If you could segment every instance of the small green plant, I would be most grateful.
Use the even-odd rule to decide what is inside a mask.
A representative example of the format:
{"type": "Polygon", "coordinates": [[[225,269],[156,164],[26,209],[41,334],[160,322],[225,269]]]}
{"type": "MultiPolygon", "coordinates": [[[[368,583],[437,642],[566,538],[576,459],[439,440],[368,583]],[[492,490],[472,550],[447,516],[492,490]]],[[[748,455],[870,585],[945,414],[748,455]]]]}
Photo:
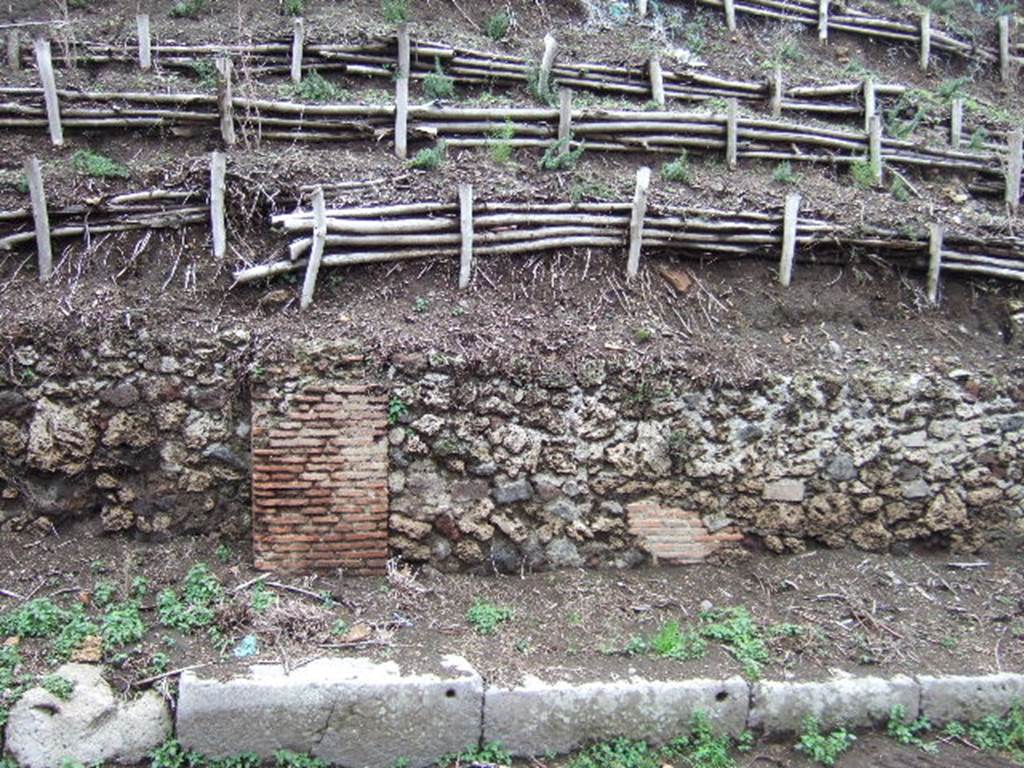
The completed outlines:
{"type": "Polygon", "coordinates": [[[215,609],[223,594],[220,582],[205,564],[199,563],[192,567],[186,577],[180,597],[173,589],[164,589],[157,598],[157,613],[160,624],[184,632],[189,632],[212,625],[215,618],[215,609]]]}
{"type": "Polygon", "coordinates": [[[910,193],[908,185],[898,176],[894,176],[890,188],[890,192],[894,199],[900,202],[905,202],[909,199],[910,193]]]}
{"type": "Polygon", "coordinates": [[[276,596],[264,587],[262,583],[256,583],[250,591],[250,605],[253,611],[259,614],[263,614],[273,606],[277,601],[276,596]]]}
{"type": "Polygon", "coordinates": [[[413,306],[414,313],[423,314],[427,312],[429,308],[429,302],[427,298],[420,296],[415,299],[413,306]]]}
{"type": "Polygon", "coordinates": [[[798,182],[800,177],[793,169],[791,162],[787,160],[778,164],[772,174],[773,181],[777,183],[790,185],[798,182]]]}
{"type": "Polygon", "coordinates": [[[967,725],[955,722],[948,724],[942,733],[944,737],[965,739],[981,749],[1008,753],[1015,762],[1024,764],[1024,705],[1016,701],[1005,716],[990,715],[967,725]]]}
{"type": "Polygon", "coordinates": [[[75,170],[88,176],[99,178],[128,178],[130,173],[127,167],[101,154],[88,150],[78,150],[72,155],[71,162],[75,170]]]}
{"type": "Polygon", "coordinates": [[[438,142],[434,147],[421,149],[408,163],[409,167],[418,170],[434,170],[441,166],[444,161],[446,153],[446,144],[443,140],[438,142]]]}
{"type": "Polygon", "coordinates": [[[202,755],[183,748],[175,738],[170,738],[149,754],[150,762],[150,768],[200,768],[205,763],[202,755]]]}
{"type": "Polygon", "coordinates": [[[988,131],[983,127],[978,127],[972,134],[968,144],[969,149],[976,151],[980,151],[988,140],[988,131]]]}
{"type": "Polygon", "coordinates": [[[455,84],[453,79],[444,72],[441,63],[439,59],[435,59],[435,69],[424,77],[423,84],[424,91],[429,98],[436,100],[453,98],[455,93],[455,84]]]}
{"type": "Polygon", "coordinates": [[[95,586],[92,592],[92,599],[95,605],[101,608],[110,604],[116,596],[117,592],[116,586],[110,582],[106,581],[102,581],[95,586]]]}
{"type": "Polygon", "coordinates": [[[131,596],[138,600],[142,600],[148,592],[149,584],[148,580],[144,577],[140,576],[135,576],[130,583],[130,592],[131,596]]]}
{"type": "Polygon", "coordinates": [[[653,331],[651,329],[644,327],[638,327],[633,330],[633,338],[637,343],[644,344],[649,342],[653,339],[654,335],[653,331]]]}
{"type": "Polygon", "coordinates": [[[505,38],[509,31],[511,24],[511,16],[505,11],[499,11],[488,18],[485,24],[485,31],[488,37],[495,41],[499,41],[505,38]]]}
{"type": "Polygon", "coordinates": [[[388,407],[388,424],[393,426],[406,417],[408,413],[408,408],[406,403],[401,398],[393,397],[389,400],[388,407]]]}
{"type": "Polygon", "coordinates": [[[298,753],[288,750],[279,750],[273,754],[276,768],[327,768],[327,763],[308,754],[298,753]]]}
{"type": "Polygon", "coordinates": [[[854,735],[843,729],[837,729],[828,734],[822,734],[818,720],[813,717],[807,717],[803,723],[803,730],[796,749],[806,754],[808,758],[817,763],[827,766],[833,766],[837,760],[852,744],[857,739],[854,735]]]}
{"type": "Polygon", "coordinates": [[[112,648],[121,647],[138,643],[145,635],[146,629],[140,613],[138,604],[132,601],[127,601],[111,606],[104,615],[101,625],[101,634],[105,645],[112,648]]]}
{"type": "Polygon", "coordinates": [[[260,756],[254,753],[248,752],[236,755],[217,759],[206,759],[206,768],[259,768],[263,762],[260,756]]]}
{"type": "Polygon", "coordinates": [[[509,765],[511,761],[511,755],[499,741],[486,742],[482,747],[471,747],[459,753],[442,757],[437,764],[438,768],[448,768],[453,765],[460,766],[465,766],[481,764],[486,765],[509,765]]]}
{"type": "Polygon", "coordinates": [[[856,185],[863,189],[869,189],[875,186],[875,176],[870,162],[863,160],[858,160],[850,163],[850,171],[856,185]]]}
{"type": "Polygon", "coordinates": [[[481,635],[490,635],[495,633],[499,625],[511,621],[513,617],[511,609],[497,605],[486,600],[478,598],[473,605],[467,612],[467,620],[477,633],[481,635]]]}
{"type": "Polygon", "coordinates": [[[568,768],[659,768],[664,762],[661,755],[644,741],[621,738],[592,745],[573,758],[568,764],[568,768]]]}
{"type": "Polygon", "coordinates": [[[702,625],[699,631],[702,636],[722,643],[741,664],[745,675],[752,680],[760,679],[763,664],[769,660],[768,650],[764,643],[761,630],[754,622],[746,608],[740,606],[700,612],[702,625]]]}
{"type": "Polygon", "coordinates": [[[539,167],[546,171],[560,171],[573,169],[584,152],[585,146],[582,141],[575,149],[571,149],[571,139],[561,139],[547,148],[539,162],[539,167]]]}
{"type": "Polygon", "coordinates": [[[306,101],[321,102],[339,101],[345,99],[345,92],[333,83],[325,79],[315,70],[310,70],[299,83],[290,86],[290,92],[292,96],[306,101]]]}
{"type": "Polygon", "coordinates": [[[25,603],[15,611],[0,617],[0,633],[9,636],[34,637],[43,638],[55,635],[62,629],[67,617],[67,613],[48,598],[38,598],[25,603]]]}
{"type": "Polygon", "coordinates": [[[906,711],[904,705],[894,704],[891,708],[886,730],[887,735],[903,745],[912,745],[924,749],[928,747],[918,734],[929,732],[931,725],[927,718],[919,717],[911,722],[906,722],[906,711]]]}
{"type": "Polygon", "coordinates": [[[615,192],[606,184],[598,180],[586,181],[574,179],[570,188],[569,197],[574,204],[578,203],[585,199],[609,200],[615,198],[615,192]]]}
{"type": "Polygon", "coordinates": [[[53,641],[53,654],[56,659],[62,661],[70,657],[71,653],[83,644],[86,638],[100,633],[100,628],[86,617],[83,606],[76,606],[67,611],[64,618],[64,623],[59,632],[53,641]]]}
{"type": "Polygon", "coordinates": [[[688,152],[684,149],[678,158],[670,162],[663,164],[661,171],[664,179],[669,182],[690,184],[692,180],[692,174],[689,162],[688,152]]]}
{"type": "Polygon", "coordinates": [[[674,621],[666,623],[649,641],[648,646],[651,652],[659,656],[682,661],[702,658],[706,654],[707,643],[698,633],[691,631],[682,631],[678,622],[674,621]]]}
{"type": "Polygon", "coordinates": [[[504,125],[491,133],[488,145],[491,156],[494,161],[500,163],[506,163],[511,160],[513,153],[513,147],[510,140],[515,136],[515,130],[511,119],[506,119],[504,125]]]}
{"type": "Polygon", "coordinates": [[[650,649],[648,642],[643,637],[637,636],[632,636],[627,642],[623,649],[623,653],[628,656],[634,656],[646,654],[650,649]]]}
{"type": "Polygon", "coordinates": [[[304,0],[283,0],[282,7],[282,11],[284,15],[293,16],[301,16],[304,11],[304,0]]]}
{"type": "Polygon", "coordinates": [[[206,8],[206,0],[181,0],[175,3],[170,12],[170,16],[176,18],[181,18],[196,19],[206,8]]]}
{"type": "Polygon", "coordinates": [[[706,713],[698,709],[691,718],[690,733],[669,743],[663,752],[669,758],[682,757],[691,768],[735,768],[736,762],[730,753],[734,747],[740,751],[748,751],[753,745],[753,735],[746,730],[735,742],[727,735],[716,734],[706,713]]]}
{"type": "Polygon", "coordinates": [[[156,652],[151,655],[149,668],[153,675],[161,674],[167,671],[170,663],[170,657],[166,654],[162,652],[156,652]]]}
{"type": "Polygon", "coordinates": [[[385,21],[392,24],[398,24],[408,22],[410,17],[409,10],[409,0],[382,0],[381,5],[381,12],[385,21]]]}
{"type": "Polygon", "coordinates": [[[230,562],[232,554],[231,549],[224,543],[220,543],[215,550],[215,556],[220,563],[225,564],[230,562]]]}
{"type": "Polygon", "coordinates": [[[41,679],[40,683],[43,688],[52,695],[61,700],[68,700],[71,696],[75,687],[73,681],[56,674],[52,674],[46,676],[41,679]]]}
{"type": "Polygon", "coordinates": [[[557,95],[550,81],[546,82],[542,82],[540,74],[540,67],[536,66],[531,66],[527,73],[527,89],[531,96],[539,102],[546,105],[551,106],[555,105],[557,101],[557,95]]]}
{"type": "Polygon", "coordinates": [[[190,63],[190,68],[201,86],[211,89],[216,88],[217,84],[217,71],[215,66],[212,62],[204,60],[198,60],[190,63]]]}

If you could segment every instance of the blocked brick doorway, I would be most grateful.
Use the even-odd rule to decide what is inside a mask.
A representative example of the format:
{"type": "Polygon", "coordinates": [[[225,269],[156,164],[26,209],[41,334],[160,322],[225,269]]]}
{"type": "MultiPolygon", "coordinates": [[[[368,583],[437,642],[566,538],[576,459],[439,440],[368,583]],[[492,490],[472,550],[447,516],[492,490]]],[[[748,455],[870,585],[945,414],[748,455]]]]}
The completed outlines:
{"type": "Polygon", "coordinates": [[[341,382],[254,388],[252,406],[252,513],[255,568],[266,570],[297,571],[342,569],[345,574],[370,575],[384,573],[388,554],[387,430],[386,397],[366,383],[341,382]]]}

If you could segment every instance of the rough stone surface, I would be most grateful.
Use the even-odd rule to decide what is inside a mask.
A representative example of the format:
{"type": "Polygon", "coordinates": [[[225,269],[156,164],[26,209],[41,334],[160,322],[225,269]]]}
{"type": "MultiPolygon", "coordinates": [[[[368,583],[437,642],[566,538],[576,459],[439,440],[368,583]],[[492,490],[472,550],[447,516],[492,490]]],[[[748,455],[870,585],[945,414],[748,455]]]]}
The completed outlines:
{"type": "Polygon", "coordinates": [[[805,496],[805,483],[801,480],[779,480],[765,485],[763,495],[765,499],[770,501],[793,502],[802,502],[805,496]]]}
{"type": "Polygon", "coordinates": [[[814,716],[825,730],[839,727],[854,728],[870,728],[885,724],[889,718],[892,705],[898,704],[904,707],[906,717],[911,721],[918,716],[920,687],[911,677],[897,676],[890,679],[865,677],[806,683],[762,682],[753,686],[749,725],[768,734],[785,734],[800,733],[805,717],[814,716]]]}
{"type": "Polygon", "coordinates": [[[133,764],[143,762],[148,752],[162,743],[171,733],[171,716],[161,697],[151,690],[136,699],[125,701],[117,699],[98,666],[79,664],[65,664],[54,673],[74,684],[73,692],[67,700],[62,700],[40,687],[30,689],[12,708],[6,728],[6,749],[22,768],[59,768],[68,758],[86,766],[108,762],[133,764]]]}
{"type": "Polygon", "coordinates": [[[917,677],[921,687],[921,714],[929,719],[933,724],[940,725],[954,720],[967,721],[977,720],[990,715],[1003,716],[1014,702],[1024,702],[1024,674],[1003,673],[986,676],[947,676],[943,677],[925,676],[917,677]]]}
{"type": "Polygon", "coordinates": [[[745,680],[735,677],[724,681],[696,680],[673,682],[640,681],[600,682],[585,684],[549,683],[533,678],[520,687],[487,689],[485,696],[484,741],[501,741],[514,756],[541,755],[547,752],[565,753],[585,743],[622,736],[662,743],[688,731],[693,713],[698,710],[706,712],[717,729],[736,736],[745,729],[748,711],[749,689],[745,680]]]}
{"type": "Polygon", "coordinates": [[[446,657],[438,674],[401,675],[396,663],[375,663],[360,659],[320,659],[286,674],[281,666],[254,666],[250,676],[225,682],[201,679],[191,672],[182,675],[177,715],[177,736],[182,745],[213,757],[224,757],[248,751],[270,759],[279,748],[309,753],[332,764],[365,768],[391,768],[400,757],[408,760],[411,767],[431,765],[442,756],[479,742],[483,687],[481,678],[462,658],[446,657]]]}

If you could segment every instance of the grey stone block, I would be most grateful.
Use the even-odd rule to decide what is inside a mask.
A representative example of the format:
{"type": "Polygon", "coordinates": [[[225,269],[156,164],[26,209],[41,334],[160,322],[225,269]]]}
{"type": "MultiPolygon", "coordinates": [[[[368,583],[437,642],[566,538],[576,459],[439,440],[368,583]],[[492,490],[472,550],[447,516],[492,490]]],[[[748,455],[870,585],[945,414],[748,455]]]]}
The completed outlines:
{"type": "Polygon", "coordinates": [[[923,676],[917,677],[921,687],[921,713],[937,726],[954,720],[965,721],[977,720],[989,715],[1003,716],[1016,701],[1024,704],[1024,674],[1003,673],[984,676],[923,676]]]}
{"type": "Polygon", "coordinates": [[[726,680],[647,681],[600,682],[580,684],[548,683],[531,678],[521,688],[489,688],[485,695],[484,741],[501,741],[515,756],[539,755],[547,752],[564,753],[589,742],[623,736],[662,743],[687,732],[694,713],[699,710],[706,712],[717,731],[737,735],[745,729],[749,702],[749,687],[741,677],[726,680]]]}
{"type": "Polygon", "coordinates": [[[802,502],[805,496],[805,484],[803,480],[788,479],[784,479],[764,484],[763,498],[770,501],[797,502],[802,502]]]}
{"type": "Polygon", "coordinates": [[[891,679],[871,678],[853,678],[809,683],[762,682],[754,685],[749,722],[750,728],[762,730],[765,734],[783,734],[800,733],[805,718],[811,716],[817,719],[823,729],[876,727],[887,723],[893,704],[902,705],[907,718],[914,719],[918,716],[920,690],[916,681],[907,676],[897,676],[891,679]]]}
{"type": "Polygon", "coordinates": [[[460,657],[445,657],[439,674],[401,675],[396,663],[376,663],[359,659],[319,659],[288,674],[278,665],[253,666],[250,677],[222,681],[201,679],[191,672],[182,675],[177,716],[177,737],[184,747],[218,758],[249,751],[269,759],[279,748],[309,753],[330,763],[363,768],[389,768],[402,757],[412,766],[429,766],[443,756],[479,743],[484,688],[480,676],[460,657]]]}

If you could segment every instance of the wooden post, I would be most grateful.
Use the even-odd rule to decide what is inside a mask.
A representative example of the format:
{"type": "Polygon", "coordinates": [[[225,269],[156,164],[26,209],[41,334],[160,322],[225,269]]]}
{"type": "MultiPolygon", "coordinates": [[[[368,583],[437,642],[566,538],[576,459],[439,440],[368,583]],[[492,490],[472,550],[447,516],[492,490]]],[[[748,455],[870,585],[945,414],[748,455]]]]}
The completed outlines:
{"type": "Polygon", "coordinates": [[[771,93],[771,111],[773,117],[780,117],[782,112],[783,84],[781,65],[776,64],[773,74],[771,93]]]}
{"type": "Polygon", "coordinates": [[[875,85],[872,77],[868,77],[863,80],[863,96],[865,116],[865,131],[869,131],[872,119],[876,113],[876,104],[875,85]]]}
{"type": "Polygon", "coordinates": [[[818,29],[819,40],[827,43],[829,31],[829,0],[819,0],[818,29]]]}
{"type": "Polygon", "coordinates": [[[43,37],[37,37],[34,41],[34,48],[38,71],[44,93],[44,97],[51,140],[54,145],[60,146],[64,143],[56,85],[52,62],[50,41],[43,37]]]}
{"type": "Polygon", "coordinates": [[[638,15],[642,18],[646,17],[648,13],[648,0],[637,0],[637,11],[638,15]]]}
{"type": "Polygon", "coordinates": [[[928,301],[932,304],[937,304],[938,298],[939,277],[941,268],[942,252],[944,229],[942,225],[937,223],[929,223],[929,264],[927,278],[927,293],[928,301]]]}
{"type": "Polygon", "coordinates": [[[951,100],[951,126],[950,141],[952,148],[959,149],[961,145],[962,139],[963,99],[958,97],[951,100]]]}
{"type": "Polygon", "coordinates": [[[738,163],[737,148],[738,143],[737,138],[738,119],[737,114],[738,107],[736,98],[729,98],[727,102],[726,129],[726,157],[727,167],[731,170],[736,168],[738,163]]]}
{"type": "Polygon", "coordinates": [[[210,184],[210,209],[214,256],[218,259],[222,259],[226,254],[226,227],[225,204],[226,178],[226,155],[219,151],[214,151],[211,155],[210,184]]]}
{"type": "Polygon", "coordinates": [[[779,282],[783,287],[787,287],[791,284],[792,269],[795,252],[799,209],[802,196],[798,193],[792,193],[786,196],[783,223],[783,234],[782,251],[779,270],[779,282]]]}
{"type": "Polygon", "coordinates": [[[999,17],[998,21],[998,25],[1000,76],[1002,82],[1007,84],[1010,80],[1011,68],[1010,41],[1010,18],[1007,14],[999,17]]]}
{"type": "Polygon", "coordinates": [[[293,22],[293,37],[291,53],[291,78],[292,82],[297,84],[301,82],[302,76],[302,66],[304,39],[304,22],[302,18],[296,18],[293,22]]]}
{"type": "Polygon", "coordinates": [[[52,274],[52,255],[48,214],[43,184],[40,162],[37,157],[31,157],[24,162],[24,169],[29,188],[34,224],[37,249],[38,278],[40,282],[48,282],[52,274]]]}
{"type": "Polygon", "coordinates": [[[931,43],[931,11],[927,10],[922,13],[920,20],[920,56],[919,63],[921,70],[926,72],[929,68],[931,43]]]}
{"type": "Polygon", "coordinates": [[[730,32],[736,32],[735,0],[724,0],[724,5],[727,27],[730,32]]]}
{"type": "Polygon", "coordinates": [[[544,37],[544,50],[538,75],[538,92],[544,99],[550,92],[550,79],[551,71],[557,51],[557,43],[554,37],[549,33],[544,37]]]}
{"type": "Polygon", "coordinates": [[[318,185],[315,189],[313,195],[313,237],[311,250],[303,285],[300,301],[300,310],[306,310],[312,302],[325,245],[327,230],[323,189],[318,185]]]}
{"type": "Polygon", "coordinates": [[[20,34],[17,28],[8,28],[6,38],[6,51],[7,61],[9,68],[16,71],[21,69],[21,61],[20,34]]]}
{"type": "Polygon", "coordinates": [[[871,117],[871,122],[869,128],[869,160],[871,172],[876,186],[881,186],[883,179],[883,173],[881,151],[881,119],[876,115],[871,117]]]}
{"type": "Polygon", "coordinates": [[[215,63],[217,72],[217,94],[221,133],[224,144],[229,147],[234,145],[236,140],[233,117],[232,72],[232,60],[227,56],[222,56],[217,58],[215,63]]]}
{"type": "Polygon", "coordinates": [[[627,276],[632,279],[638,273],[643,231],[643,226],[647,203],[647,197],[651,174],[650,168],[642,167],[637,171],[636,186],[631,215],[629,234],[629,245],[627,267],[627,276]]]}
{"type": "Polygon", "coordinates": [[[398,51],[396,89],[395,133],[395,150],[397,158],[405,160],[407,156],[408,128],[408,108],[410,61],[410,48],[409,33],[407,24],[401,23],[398,29],[398,51]]]}
{"type": "Polygon", "coordinates": [[[649,75],[651,90],[652,100],[660,106],[665,106],[666,102],[663,73],[660,61],[657,57],[652,57],[649,62],[649,75]]]}
{"type": "Polygon", "coordinates": [[[563,88],[559,90],[559,102],[560,106],[559,113],[558,141],[562,146],[562,152],[567,152],[569,148],[568,146],[572,133],[572,103],[573,93],[571,89],[563,88]]]}
{"type": "Polygon", "coordinates": [[[470,282],[472,271],[474,230],[473,223],[473,189],[471,184],[459,184],[461,247],[460,261],[459,288],[466,289],[470,282]]]}
{"type": "Polygon", "coordinates": [[[151,44],[150,19],[149,14],[138,14],[136,17],[137,27],[138,49],[138,56],[140,68],[145,71],[149,71],[152,67],[151,44]]]}
{"type": "Polygon", "coordinates": [[[1022,155],[1022,144],[1024,144],[1024,132],[1020,127],[1009,133],[1008,144],[1007,173],[1006,184],[1006,201],[1012,213],[1017,214],[1021,193],[1022,155]]]}

